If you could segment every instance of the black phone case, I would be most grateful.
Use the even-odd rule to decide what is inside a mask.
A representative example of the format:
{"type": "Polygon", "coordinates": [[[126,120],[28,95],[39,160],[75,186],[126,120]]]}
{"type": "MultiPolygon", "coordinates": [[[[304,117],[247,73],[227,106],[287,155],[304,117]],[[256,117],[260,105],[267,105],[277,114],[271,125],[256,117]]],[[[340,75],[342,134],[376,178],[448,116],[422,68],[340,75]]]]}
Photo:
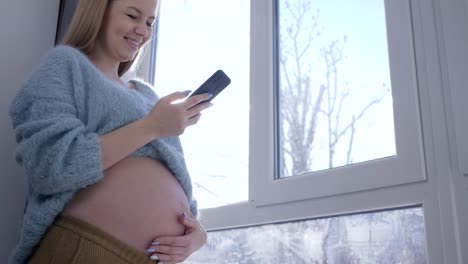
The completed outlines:
{"type": "Polygon", "coordinates": [[[202,102],[209,102],[215,98],[220,92],[230,84],[231,80],[222,70],[218,70],[209,78],[196,90],[192,93],[189,97],[196,95],[205,93],[209,93],[213,95],[211,98],[202,102]]]}

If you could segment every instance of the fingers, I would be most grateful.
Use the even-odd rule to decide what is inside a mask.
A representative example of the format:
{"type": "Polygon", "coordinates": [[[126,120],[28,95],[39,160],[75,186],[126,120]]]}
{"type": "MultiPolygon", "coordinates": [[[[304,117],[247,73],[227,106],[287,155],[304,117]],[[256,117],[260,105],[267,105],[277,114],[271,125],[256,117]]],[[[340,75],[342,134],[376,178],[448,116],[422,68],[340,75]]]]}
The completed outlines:
{"type": "Polygon", "coordinates": [[[158,237],[156,241],[157,241],[156,244],[158,245],[152,245],[152,247],[155,246],[164,245],[168,245],[176,247],[186,247],[190,245],[190,238],[186,236],[167,236],[163,237],[158,237]]]}
{"type": "Polygon", "coordinates": [[[205,102],[207,103],[202,103],[188,109],[187,111],[188,115],[190,118],[193,117],[202,111],[213,106],[213,104],[209,102],[205,102]]]}
{"type": "Polygon", "coordinates": [[[179,217],[179,221],[184,225],[187,227],[191,228],[195,228],[200,226],[198,221],[196,219],[188,217],[184,214],[183,214],[179,217]]]}
{"type": "MultiPolygon", "coordinates": [[[[180,103],[183,104],[185,109],[188,109],[209,99],[213,96],[212,95],[208,93],[197,95],[187,98],[184,102],[180,103]]],[[[188,91],[180,91],[172,93],[161,98],[161,100],[167,102],[167,103],[171,103],[185,98],[190,94],[191,90],[186,90],[188,91]]]]}
{"type": "Polygon", "coordinates": [[[207,235],[203,228],[196,219],[189,217],[185,217],[185,215],[181,215],[178,220],[187,227],[186,230],[190,230],[189,233],[183,236],[165,236],[156,238],[151,244],[147,251],[150,255],[151,259],[166,263],[180,263],[184,261],[194,252],[200,248],[206,243],[207,235]]]}
{"type": "Polygon", "coordinates": [[[171,103],[178,100],[185,98],[189,95],[191,91],[189,90],[185,91],[180,91],[172,93],[160,99],[166,101],[167,103],[171,103]]]}
{"type": "MultiPolygon", "coordinates": [[[[212,106],[213,104],[209,102],[203,102],[209,99],[213,95],[205,93],[205,94],[198,95],[188,98],[184,102],[180,103],[178,107],[180,107],[182,111],[186,110],[186,115],[187,113],[188,118],[192,118],[202,111],[212,106]]],[[[171,103],[184,98],[187,97],[190,92],[190,90],[183,92],[176,92],[168,95],[160,99],[168,103],[171,103]]]]}
{"type": "Polygon", "coordinates": [[[161,263],[162,262],[166,264],[169,263],[180,263],[186,260],[190,254],[188,247],[190,243],[189,242],[186,237],[182,237],[165,237],[157,238],[158,242],[153,242],[151,246],[146,250],[150,255],[150,259],[157,260],[161,263]]]}
{"type": "Polygon", "coordinates": [[[175,247],[162,245],[158,245],[147,250],[151,253],[150,258],[150,259],[155,260],[159,260],[159,262],[168,263],[180,263],[184,261],[188,256],[188,251],[186,248],[180,247],[175,247]]]}
{"type": "Polygon", "coordinates": [[[149,252],[158,255],[162,254],[171,255],[186,255],[188,252],[187,248],[183,247],[172,246],[164,245],[159,245],[157,246],[153,246],[148,249],[149,252]]]}
{"type": "Polygon", "coordinates": [[[196,95],[192,97],[187,98],[184,102],[186,109],[189,109],[197,105],[198,104],[203,102],[211,98],[212,96],[211,94],[205,93],[204,94],[196,95]]]}
{"type": "Polygon", "coordinates": [[[199,113],[194,116],[188,119],[187,124],[187,126],[190,126],[195,124],[199,121],[201,117],[201,113],[199,113]]]}
{"type": "Polygon", "coordinates": [[[160,137],[171,136],[177,136],[183,134],[186,127],[196,124],[201,117],[200,112],[213,105],[210,103],[198,103],[209,98],[209,94],[204,94],[191,97],[182,102],[177,102],[177,101],[186,97],[190,91],[183,92],[176,92],[161,98],[155,105],[148,115],[150,129],[155,130],[160,137]],[[190,106],[194,107],[189,108],[190,106]],[[196,104],[196,106],[192,105],[196,104]]]}
{"type": "Polygon", "coordinates": [[[160,253],[158,254],[154,254],[150,256],[150,259],[160,261],[157,263],[162,263],[166,264],[173,263],[181,263],[187,259],[187,257],[183,255],[168,255],[160,253]]]}

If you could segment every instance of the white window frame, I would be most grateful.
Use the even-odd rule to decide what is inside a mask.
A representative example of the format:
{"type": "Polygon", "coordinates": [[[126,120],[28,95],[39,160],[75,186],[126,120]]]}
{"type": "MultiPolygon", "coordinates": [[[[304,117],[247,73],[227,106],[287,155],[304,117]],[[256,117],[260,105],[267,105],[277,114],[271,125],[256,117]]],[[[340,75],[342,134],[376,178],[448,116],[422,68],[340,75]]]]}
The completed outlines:
{"type": "MultiPolygon", "coordinates": [[[[256,194],[264,189],[284,192],[286,188],[297,188],[292,185],[278,189],[271,189],[273,170],[273,136],[271,127],[273,118],[272,84],[264,77],[271,77],[272,67],[272,52],[258,41],[271,39],[272,25],[272,0],[251,0],[251,90],[250,147],[250,196],[247,202],[202,210],[200,220],[208,231],[215,231],[288,221],[307,219],[414,206],[422,206],[424,213],[428,264],[457,264],[468,263],[468,230],[463,223],[468,222],[467,193],[468,178],[457,172],[464,166],[460,154],[465,155],[466,144],[460,152],[459,141],[467,142],[466,134],[460,135],[459,120],[464,121],[463,114],[453,114],[468,98],[461,85],[468,83],[468,73],[460,71],[448,74],[461,61],[455,56],[462,54],[462,59],[467,57],[467,49],[457,45],[457,41],[468,39],[466,28],[455,22],[468,21],[468,8],[466,0],[385,0],[388,23],[389,48],[393,88],[397,99],[401,95],[396,87],[406,86],[413,92],[397,106],[410,111],[409,116],[402,117],[395,108],[396,144],[405,143],[403,135],[409,135],[414,148],[407,154],[412,163],[400,162],[402,176],[395,182],[366,184],[349,189],[341,188],[342,193],[331,192],[311,195],[303,190],[303,194],[297,195],[285,194],[281,199],[272,197],[278,195],[256,194]],[[397,62],[403,63],[406,73],[392,65],[397,62]],[[267,158],[262,160],[258,158],[263,152],[267,158]],[[449,85],[455,78],[455,89],[449,85]],[[453,140],[452,135],[457,135],[457,141],[453,140]],[[452,17],[454,11],[457,16],[452,17]]],[[[387,160],[398,160],[393,158],[377,161],[379,168],[388,168],[387,160]]],[[[399,158],[404,154],[400,150],[405,146],[398,145],[399,158]]],[[[291,182],[302,180],[300,176],[293,176],[291,182]]],[[[329,172],[339,172],[343,168],[336,168],[329,172]]]]}
{"type": "Polygon", "coordinates": [[[251,136],[250,145],[252,149],[250,157],[251,173],[255,177],[250,177],[250,201],[259,206],[353,192],[426,180],[424,161],[416,70],[415,63],[414,45],[412,41],[412,20],[409,0],[404,1],[386,1],[387,28],[391,75],[395,126],[395,136],[397,155],[370,161],[275,180],[275,159],[274,98],[274,52],[272,42],[274,41],[273,26],[274,1],[257,1],[252,6],[252,12],[262,13],[252,18],[252,22],[258,25],[251,36],[253,58],[251,64],[251,107],[251,136]]]}
{"type": "Polygon", "coordinates": [[[444,18],[448,21],[444,25],[443,29],[446,51],[447,68],[446,77],[450,82],[451,92],[452,111],[454,120],[455,129],[454,134],[456,141],[454,141],[458,154],[458,162],[460,170],[467,178],[468,176],[468,122],[467,111],[468,85],[466,80],[466,76],[468,72],[468,50],[460,47],[468,45],[468,34],[460,34],[460,32],[467,32],[466,27],[468,23],[468,19],[466,15],[468,12],[468,0],[464,2],[459,0],[458,5],[449,9],[445,9],[444,18]],[[457,28],[460,30],[455,30],[457,28]]]}

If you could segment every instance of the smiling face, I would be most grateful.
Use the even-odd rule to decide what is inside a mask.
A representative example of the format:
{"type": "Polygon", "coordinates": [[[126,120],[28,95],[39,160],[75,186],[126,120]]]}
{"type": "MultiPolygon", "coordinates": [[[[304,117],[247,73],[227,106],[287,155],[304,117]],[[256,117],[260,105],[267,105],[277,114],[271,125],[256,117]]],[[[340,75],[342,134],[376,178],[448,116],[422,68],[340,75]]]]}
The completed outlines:
{"type": "Polygon", "coordinates": [[[157,5],[157,0],[113,0],[110,3],[104,19],[101,31],[96,43],[96,49],[108,58],[117,62],[123,62],[133,60],[140,48],[151,38],[157,5]]]}

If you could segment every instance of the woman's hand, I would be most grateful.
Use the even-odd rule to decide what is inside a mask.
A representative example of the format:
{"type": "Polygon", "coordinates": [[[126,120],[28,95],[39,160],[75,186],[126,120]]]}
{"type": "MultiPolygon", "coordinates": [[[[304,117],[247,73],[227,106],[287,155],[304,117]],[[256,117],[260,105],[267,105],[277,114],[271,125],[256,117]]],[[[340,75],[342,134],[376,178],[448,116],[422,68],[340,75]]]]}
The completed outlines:
{"type": "Polygon", "coordinates": [[[203,246],[207,240],[207,233],[198,221],[194,218],[189,217],[183,214],[179,217],[179,221],[185,226],[185,234],[182,236],[168,236],[158,237],[153,241],[148,249],[148,253],[151,253],[150,258],[154,260],[159,260],[159,263],[163,262],[165,264],[181,263],[187,259],[192,254],[203,246]]]}
{"type": "Polygon", "coordinates": [[[161,98],[160,98],[151,111],[144,119],[145,127],[151,131],[155,138],[173,136],[178,136],[182,134],[188,126],[196,124],[200,118],[201,114],[200,112],[211,106],[211,103],[206,103],[198,104],[208,99],[212,96],[210,94],[204,94],[198,95],[188,98],[184,101],[179,103],[174,103],[175,101],[183,99],[187,97],[190,91],[183,92],[176,92],[161,98]]]}

